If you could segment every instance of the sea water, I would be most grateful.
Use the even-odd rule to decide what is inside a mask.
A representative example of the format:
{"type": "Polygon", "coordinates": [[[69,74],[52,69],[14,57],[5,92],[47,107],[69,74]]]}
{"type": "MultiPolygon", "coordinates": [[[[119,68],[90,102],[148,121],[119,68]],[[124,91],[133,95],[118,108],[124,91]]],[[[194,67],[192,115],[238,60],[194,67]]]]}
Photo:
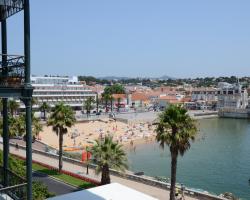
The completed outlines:
{"type": "MultiPolygon", "coordinates": [[[[214,119],[203,119],[198,121],[199,133],[196,140],[182,158],[181,156],[178,157],[177,176],[177,181],[184,184],[186,187],[200,189],[216,194],[220,194],[226,192],[230,192],[243,199],[250,199],[250,187],[249,183],[250,175],[250,120],[213,118],[214,119]]],[[[137,145],[135,149],[131,148],[128,152],[128,157],[130,170],[135,171],[143,171],[146,175],[170,177],[170,169],[171,159],[168,146],[167,145],[163,151],[156,142],[137,145]]]]}

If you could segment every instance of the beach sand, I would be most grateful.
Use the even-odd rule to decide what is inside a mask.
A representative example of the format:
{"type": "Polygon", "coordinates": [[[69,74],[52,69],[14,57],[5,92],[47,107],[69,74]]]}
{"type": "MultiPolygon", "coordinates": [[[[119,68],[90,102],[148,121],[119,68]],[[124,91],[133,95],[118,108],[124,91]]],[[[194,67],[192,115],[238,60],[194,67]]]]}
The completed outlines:
{"type": "MultiPolygon", "coordinates": [[[[112,135],[114,140],[120,142],[126,147],[130,147],[135,145],[139,143],[143,143],[153,141],[155,137],[154,128],[147,123],[132,123],[128,124],[121,122],[110,120],[108,118],[101,121],[78,122],[72,127],[68,129],[68,133],[64,135],[64,150],[69,151],[75,148],[71,147],[86,148],[84,147],[93,145],[94,140],[102,138],[106,135],[112,135]]],[[[43,131],[39,134],[38,139],[44,143],[54,148],[58,149],[58,143],[59,139],[55,132],[52,131],[52,127],[44,125],[43,127],[43,131]]]]}

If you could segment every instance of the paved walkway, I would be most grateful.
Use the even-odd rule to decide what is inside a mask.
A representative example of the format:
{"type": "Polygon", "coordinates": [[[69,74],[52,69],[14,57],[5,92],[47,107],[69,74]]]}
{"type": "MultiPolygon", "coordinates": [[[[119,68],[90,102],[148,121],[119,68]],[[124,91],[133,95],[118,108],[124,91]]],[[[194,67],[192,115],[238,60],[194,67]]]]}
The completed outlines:
{"type": "Polygon", "coordinates": [[[55,194],[56,195],[61,195],[77,191],[79,191],[79,189],[75,187],[69,185],[55,179],[53,179],[49,176],[45,174],[34,172],[33,171],[32,177],[33,175],[33,180],[39,181],[45,184],[48,188],[49,192],[51,192],[55,194]]]}
{"type": "MultiPolygon", "coordinates": [[[[127,186],[136,190],[144,193],[156,198],[160,200],[168,200],[169,198],[169,191],[159,188],[151,186],[148,185],[123,178],[111,175],[111,180],[112,182],[116,182],[127,186]]],[[[100,175],[96,175],[94,170],[93,169],[89,169],[89,175],[87,176],[86,173],[86,168],[64,161],[63,164],[63,169],[74,173],[81,174],[85,176],[92,178],[99,180],[100,180],[100,175]]],[[[58,159],[53,158],[42,155],[35,153],[33,153],[33,160],[45,163],[46,164],[54,167],[58,167],[58,159]]],[[[10,147],[10,152],[13,154],[19,155],[20,156],[25,157],[25,151],[21,149],[17,150],[13,147],[10,147]]],[[[186,196],[185,200],[195,200],[195,198],[187,197],[186,196]]],[[[2,144],[0,144],[0,148],[2,149],[2,144]]]]}

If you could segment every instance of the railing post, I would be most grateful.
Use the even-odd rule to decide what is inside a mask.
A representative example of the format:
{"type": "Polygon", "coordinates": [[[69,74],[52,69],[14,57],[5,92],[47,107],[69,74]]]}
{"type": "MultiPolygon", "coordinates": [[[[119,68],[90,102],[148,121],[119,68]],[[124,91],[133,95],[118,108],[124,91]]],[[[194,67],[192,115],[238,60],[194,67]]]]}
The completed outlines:
{"type": "Polygon", "coordinates": [[[32,95],[33,94],[28,92],[29,91],[31,87],[30,78],[30,11],[29,0],[24,0],[24,55],[25,61],[24,59],[25,65],[25,82],[24,89],[27,93],[25,92],[27,95],[24,100],[26,109],[26,169],[27,189],[27,198],[28,200],[32,200],[32,126],[32,108],[31,103],[32,95]]]}
{"type": "Polygon", "coordinates": [[[27,198],[28,200],[32,200],[32,112],[31,98],[27,98],[22,101],[25,103],[26,115],[25,114],[26,129],[26,171],[27,189],[27,198]]]}
{"type": "MultiPolygon", "coordinates": [[[[8,117],[8,98],[4,98],[2,99],[3,113],[3,180],[4,186],[8,186],[8,175],[7,171],[9,166],[8,160],[9,154],[9,144],[8,117]]],[[[6,68],[7,68],[7,27],[6,20],[3,20],[1,23],[2,35],[1,33],[2,45],[2,66],[3,70],[2,72],[2,76],[7,76],[8,72],[6,68]]]]}
{"type": "Polygon", "coordinates": [[[25,84],[26,86],[30,86],[30,15],[29,0],[24,0],[24,48],[25,66],[25,84]]]}

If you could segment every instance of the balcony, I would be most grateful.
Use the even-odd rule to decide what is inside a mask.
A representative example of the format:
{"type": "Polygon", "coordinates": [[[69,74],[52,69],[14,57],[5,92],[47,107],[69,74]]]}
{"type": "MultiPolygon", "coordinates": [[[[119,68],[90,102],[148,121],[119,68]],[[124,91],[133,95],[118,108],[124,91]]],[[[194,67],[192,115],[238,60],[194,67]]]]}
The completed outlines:
{"type": "Polygon", "coordinates": [[[6,56],[7,60],[5,64],[2,59],[0,62],[0,87],[15,87],[13,88],[20,87],[24,82],[24,73],[25,69],[24,64],[24,56],[10,55],[4,55],[0,54],[1,57],[6,56]]]}
{"type": "Polygon", "coordinates": [[[24,0],[0,0],[0,21],[4,20],[13,15],[19,12],[24,9],[23,8],[24,0]]]}
{"type": "MultiPolygon", "coordinates": [[[[23,90],[24,86],[25,76],[25,69],[24,56],[14,55],[8,55],[0,54],[0,97],[5,98],[11,97],[18,98],[19,98],[26,95],[27,91],[23,90]]],[[[33,89],[31,88],[30,87],[28,93],[32,93],[33,89]]]]}
{"type": "Polygon", "coordinates": [[[17,200],[22,200],[26,199],[26,184],[27,186],[26,180],[9,170],[7,170],[8,187],[3,187],[3,183],[4,171],[2,166],[0,166],[0,199],[3,200],[12,200],[10,199],[17,200]]]}

